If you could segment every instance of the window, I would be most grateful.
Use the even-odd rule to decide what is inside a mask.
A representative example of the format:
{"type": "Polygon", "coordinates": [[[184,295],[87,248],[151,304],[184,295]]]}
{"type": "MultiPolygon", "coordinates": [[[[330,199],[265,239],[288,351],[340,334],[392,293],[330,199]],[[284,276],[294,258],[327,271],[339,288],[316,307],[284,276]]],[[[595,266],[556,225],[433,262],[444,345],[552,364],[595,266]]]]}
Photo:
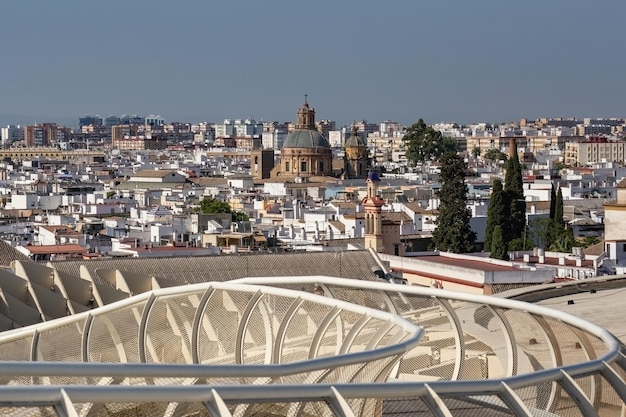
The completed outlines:
{"type": "Polygon", "coordinates": [[[319,171],[322,172],[324,171],[324,164],[323,162],[319,162],[319,171]]]}
{"type": "Polygon", "coordinates": [[[307,170],[307,165],[306,161],[301,161],[301,167],[300,171],[303,172],[307,170]]]}
{"type": "Polygon", "coordinates": [[[285,171],[288,172],[289,172],[290,168],[289,162],[285,162],[285,171]]]}

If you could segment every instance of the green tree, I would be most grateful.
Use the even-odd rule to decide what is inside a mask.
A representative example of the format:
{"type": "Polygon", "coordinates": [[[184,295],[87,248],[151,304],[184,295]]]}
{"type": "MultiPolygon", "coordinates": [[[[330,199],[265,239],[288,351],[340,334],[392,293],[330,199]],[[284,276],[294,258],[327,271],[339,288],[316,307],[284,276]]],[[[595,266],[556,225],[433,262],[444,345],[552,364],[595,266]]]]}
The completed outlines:
{"type": "Polygon", "coordinates": [[[203,214],[230,213],[232,222],[245,221],[249,220],[249,217],[245,213],[237,211],[233,212],[229,204],[226,202],[209,197],[205,197],[200,203],[200,207],[197,211],[203,214]]]}
{"type": "Polygon", "coordinates": [[[249,216],[243,212],[237,211],[233,212],[232,213],[232,221],[235,222],[247,221],[249,220],[249,216]]]}
{"type": "Polygon", "coordinates": [[[555,224],[562,227],[564,223],[563,217],[564,213],[563,204],[563,197],[561,188],[559,187],[557,194],[556,199],[554,214],[553,221],[554,219],[555,224]]]}
{"type": "Polygon", "coordinates": [[[500,225],[496,225],[493,231],[493,235],[490,253],[490,257],[496,259],[504,260],[508,259],[507,248],[506,243],[504,239],[502,227],[500,225]]]}
{"type": "Polygon", "coordinates": [[[545,249],[549,249],[552,243],[551,240],[551,231],[552,219],[545,217],[535,218],[532,222],[531,220],[529,227],[530,231],[530,237],[532,241],[537,247],[545,249]]]}
{"type": "Polygon", "coordinates": [[[554,220],[555,212],[556,200],[557,198],[556,191],[553,183],[551,187],[550,204],[550,214],[549,218],[554,220]]]}
{"type": "Polygon", "coordinates": [[[200,202],[200,206],[198,211],[204,214],[227,213],[231,213],[232,211],[230,205],[226,202],[209,197],[205,197],[200,202]]]}
{"type": "Polygon", "coordinates": [[[567,227],[562,229],[561,233],[555,238],[551,245],[550,250],[558,252],[562,252],[569,253],[575,245],[575,240],[573,234],[573,230],[569,227],[567,227]]]}
{"type": "Polygon", "coordinates": [[[565,228],[565,225],[563,217],[563,198],[560,186],[556,195],[554,214],[550,228],[550,239],[551,245],[555,250],[562,251],[559,249],[570,248],[574,245],[573,238],[573,233],[570,240],[569,234],[572,230],[569,228],[565,228]]]}
{"type": "Polygon", "coordinates": [[[500,179],[495,179],[493,182],[493,189],[489,201],[489,205],[487,213],[486,228],[485,232],[484,247],[484,251],[490,251],[492,246],[492,236],[496,226],[501,226],[501,233],[507,222],[508,210],[505,200],[502,183],[500,179]]]}
{"type": "Polygon", "coordinates": [[[478,158],[481,154],[481,148],[477,146],[472,149],[472,155],[474,158],[478,158]]]}
{"type": "Polygon", "coordinates": [[[506,161],[508,158],[506,154],[495,148],[490,148],[485,152],[484,157],[486,159],[494,161],[498,160],[502,161],[506,161]]]}
{"type": "Polygon", "coordinates": [[[407,159],[413,165],[437,159],[447,152],[456,152],[457,148],[457,144],[455,140],[451,138],[443,136],[441,132],[436,130],[430,126],[426,125],[422,118],[419,121],[408,128],[403,138],[405,145],[407,159]]]}
{"type": "Polygon", "coordinates": [[[582,242],[581,245],[583,248],[586,248],[597,244],[601,242],[601,240],[596,236],[586,236],[582,242]]]}
{"type": "Polygon", "coordinates": [[[509,219],[507,227],[505,230],[505,240],[508,242],[514,239],[522,237],[526,227],[526,204],[524,199],[524,195],[522,173],[522,169],[520,164],[516,145],[514,145],[511,154],[505,165],[505,180],[504,189],[509,208],[509,219]]]}
{"type": "Polygon", "coordinates": [[[432,244],[437,250],[458,253],[474,252],[475,248],[476,233],[472,231],[470,226],[471,212],[467,206],[467,194],[468,190],[465,180],[465,172],[467,167],[463,159],[454,152],[447,152],[441,158],[441,169],[440,178],[442,185],[437,194],[440,200],[439,213],[436,222],[436,228],[433,232],[432,244]]]}

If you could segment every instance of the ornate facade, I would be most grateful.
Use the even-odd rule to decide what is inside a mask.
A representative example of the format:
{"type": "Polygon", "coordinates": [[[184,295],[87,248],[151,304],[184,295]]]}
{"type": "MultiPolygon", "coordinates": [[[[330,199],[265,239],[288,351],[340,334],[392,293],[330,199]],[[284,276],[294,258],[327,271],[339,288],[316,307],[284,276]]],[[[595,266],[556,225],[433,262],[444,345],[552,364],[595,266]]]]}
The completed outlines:
{"type": "Polygon", "coordinates": [[[362,203],[364,207],[365,217],[365,237],[364,244],[366,248],[371,248],[376,252],[384,252],[382,224],[382,207],[385,203],[378,195],[378,183],[381,181],[375,171],[370,171],[366,180],[368,188],[367,193],[367,197],[363,199],[362,203]]]}
{"type": "Polygon", "coordinates": [[[281,154],[281,158],[280,165],[276,167],[272,172],[272,176],[299,177],[322,176],[328,176],[332,175],[332,154],[329,142],[317,129],[315,123],[315,110],[309,107],[308,103],[305,95],[305,101],[302,107],[298,109],[297,117],[297,122],[294,129],[285,140],[281,154]]]}
{"type": "Polygon", "coordinates": [[[347,139],[344,147],[345,153],[345,159],[344,178],[363,178],[367,177],[368,163],[367,146],[362,138],[358,135],[356,126],[352,126],[352,135],[347,139]]]}

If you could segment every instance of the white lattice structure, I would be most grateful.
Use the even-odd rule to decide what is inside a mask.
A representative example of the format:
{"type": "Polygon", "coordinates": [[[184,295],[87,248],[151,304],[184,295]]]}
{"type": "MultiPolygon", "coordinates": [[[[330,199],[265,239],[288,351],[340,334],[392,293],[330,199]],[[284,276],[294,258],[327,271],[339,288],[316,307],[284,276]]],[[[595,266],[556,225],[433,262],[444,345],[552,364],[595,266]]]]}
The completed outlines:
{"type": "MultiPolygon", "coordinates": [[[[167,283],[141,274],[106,271],[111,280],[118,279],[116,291],[139,294],[80,313],[76,307],[85,303],[84,283],[41,266],[17,265],[14,269],[42,314],[60,314],[59,296],[73,306],[64,317],[0,333],[0,415],[29,416],[413,416],[581,416],[618,416],[624,414],[626,361],[620,342],[604,329],[567,314],[523,302],[423,288],[322,276],[246,278],[226,283],[209,283],[157,288],[167,283]]],[[[15,280],[8,288],[8,275],[0,284],[5,294],[19,290],[15,280]]]]}

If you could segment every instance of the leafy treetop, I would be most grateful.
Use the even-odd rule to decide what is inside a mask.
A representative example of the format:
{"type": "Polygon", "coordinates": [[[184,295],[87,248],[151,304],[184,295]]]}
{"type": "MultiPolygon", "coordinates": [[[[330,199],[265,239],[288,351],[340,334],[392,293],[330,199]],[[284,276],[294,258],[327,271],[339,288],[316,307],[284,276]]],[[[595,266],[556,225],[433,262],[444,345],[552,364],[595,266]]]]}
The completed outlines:
{"type": "Polygon", "coordinates": [[[441,132],[436,130],[432,127],[426,125],[422,118],[419,121],[408,128],[406,133],[403,137],[406,149],[406,155],[409,162],[413,165],[439,159],[445,152],[456,152],[457,148],[457,143],[451,138],[443,136],[441,132]]]}

